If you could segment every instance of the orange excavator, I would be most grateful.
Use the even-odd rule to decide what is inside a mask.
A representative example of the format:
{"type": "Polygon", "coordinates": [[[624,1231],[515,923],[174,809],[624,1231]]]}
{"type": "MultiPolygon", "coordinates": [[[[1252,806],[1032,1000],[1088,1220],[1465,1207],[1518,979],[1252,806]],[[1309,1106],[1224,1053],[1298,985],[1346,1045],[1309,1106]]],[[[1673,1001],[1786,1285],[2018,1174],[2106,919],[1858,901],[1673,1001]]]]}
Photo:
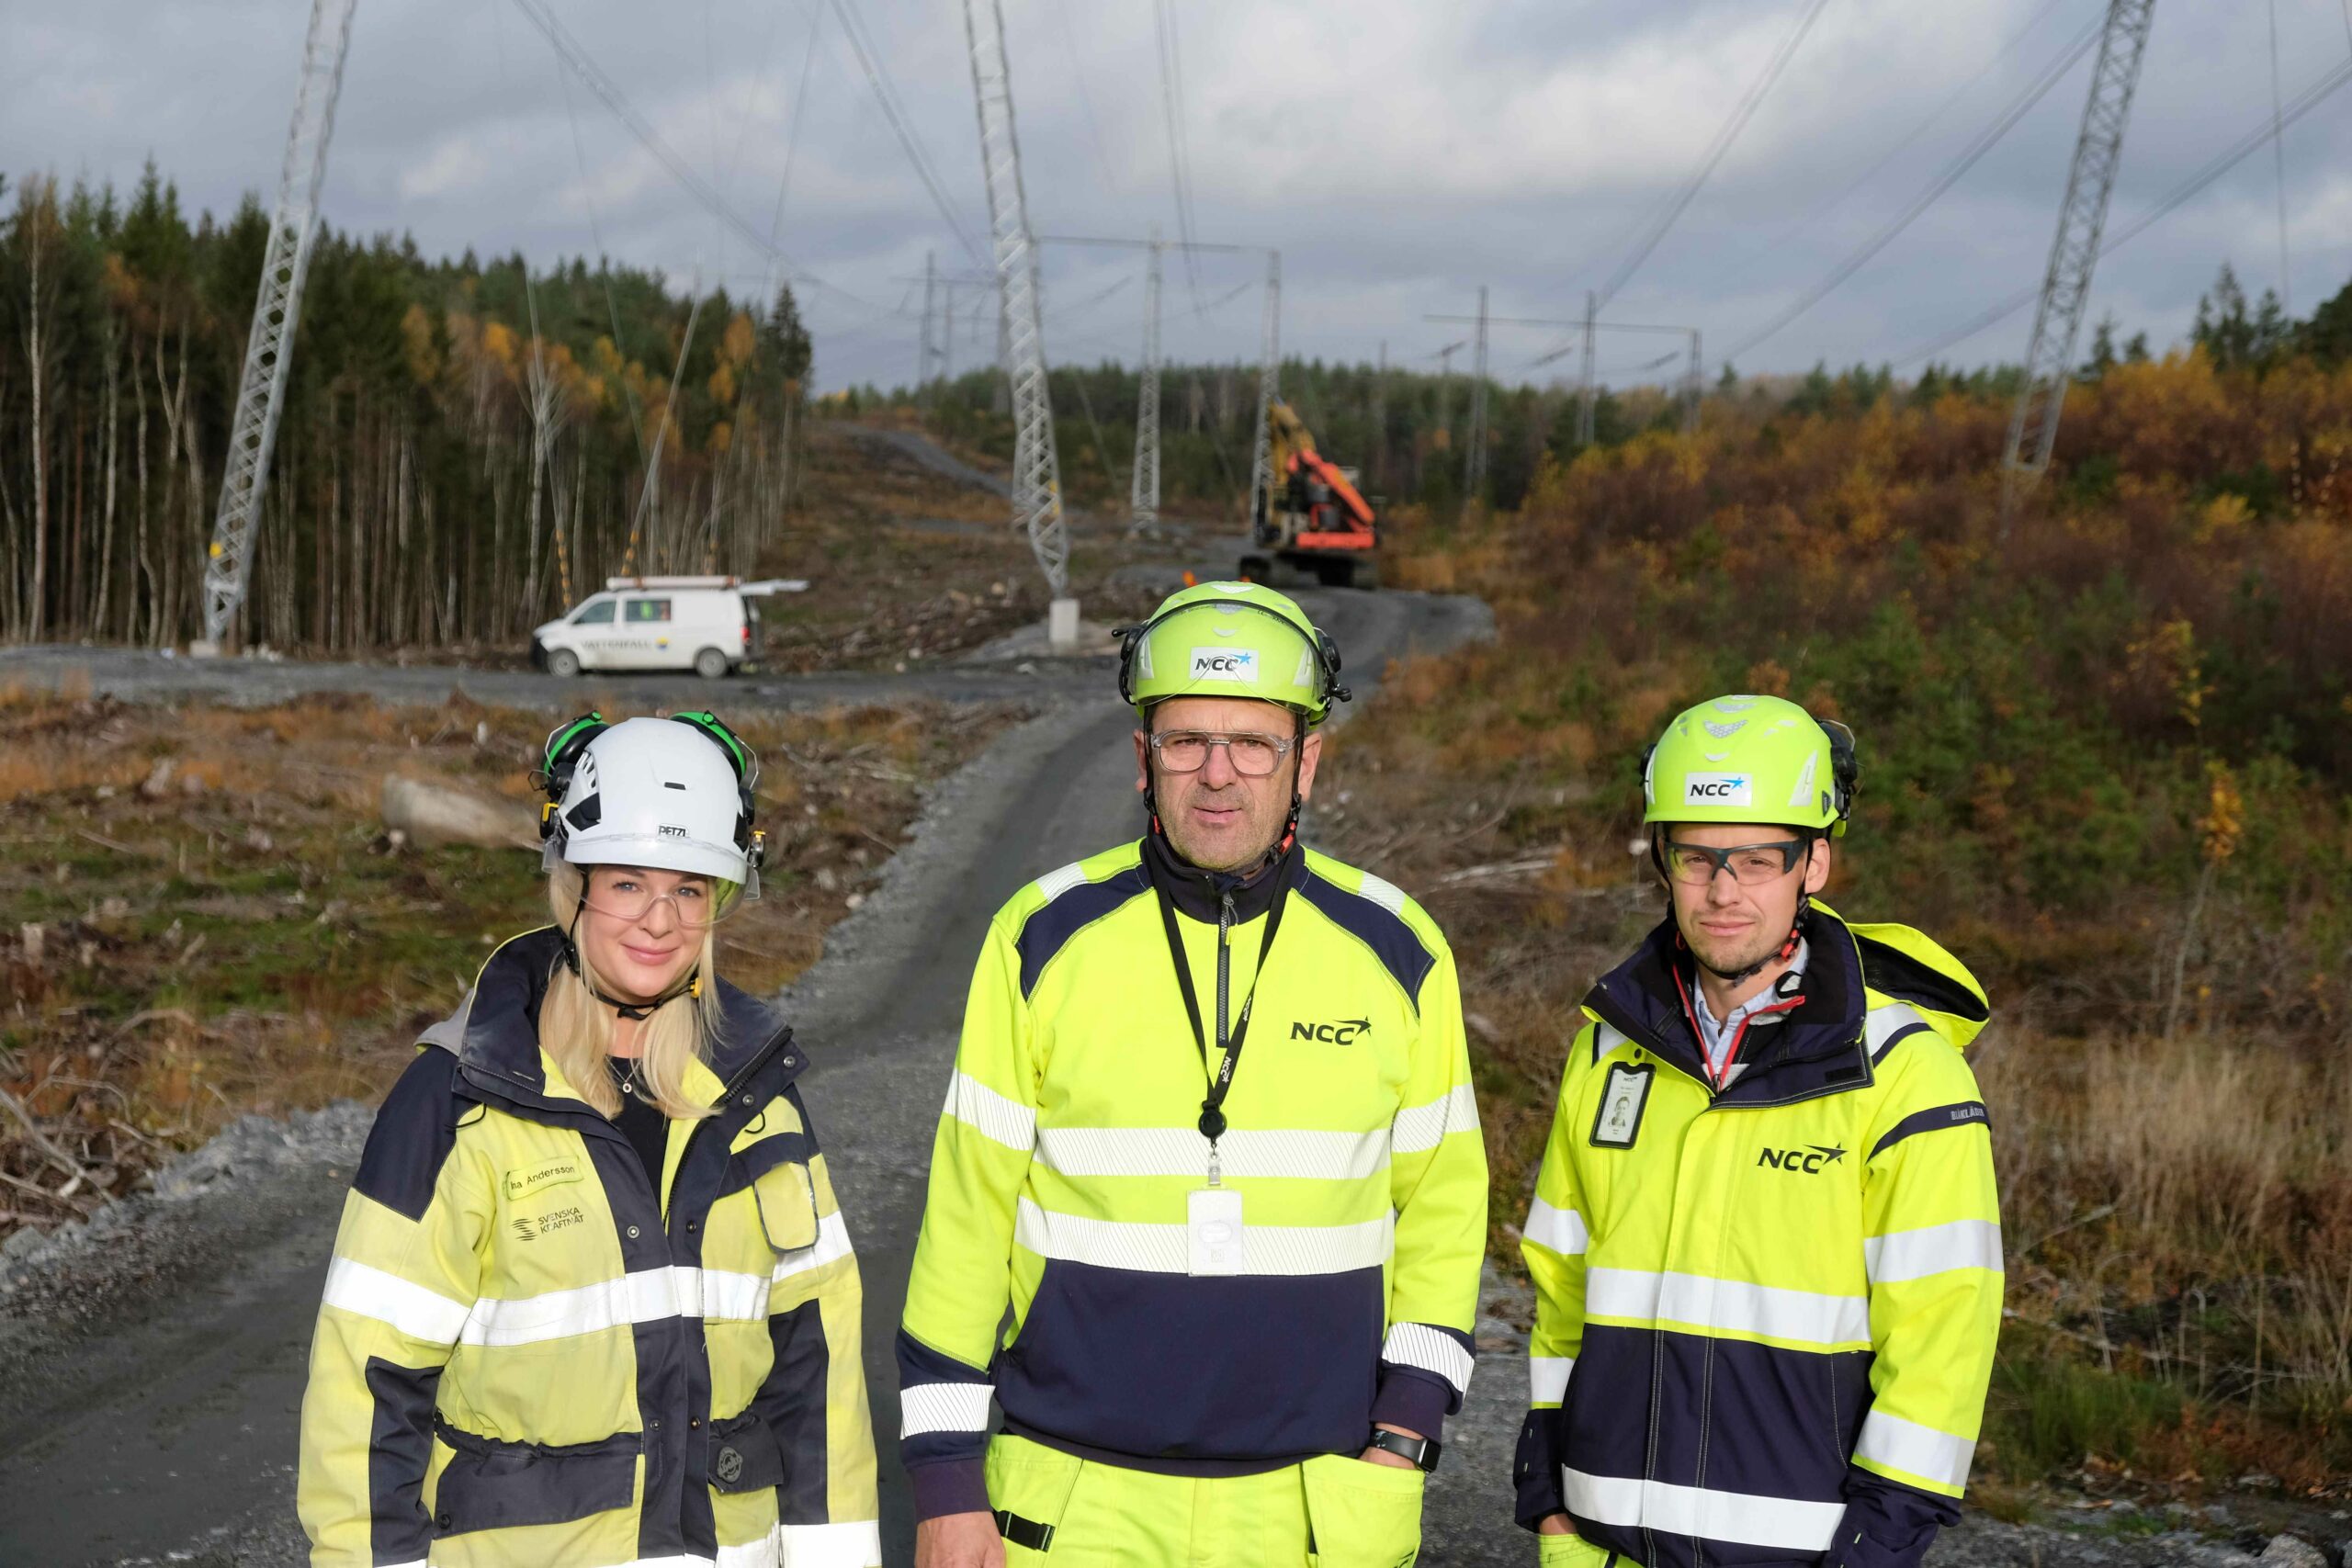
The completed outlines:
{"type": "Polygon", "coordinates": [[[1375,512],[1357,488],[1358,471],[1333,464],[1317,453],[1313,436],[1294,410],[1278,400],[1269,405],[1269,493],[1253,496],[1251,551],[1239,560],[1240,576],[1277,586],[1295,575],[1326,586],[1377,587],[1377,536],[1375,512]]]}

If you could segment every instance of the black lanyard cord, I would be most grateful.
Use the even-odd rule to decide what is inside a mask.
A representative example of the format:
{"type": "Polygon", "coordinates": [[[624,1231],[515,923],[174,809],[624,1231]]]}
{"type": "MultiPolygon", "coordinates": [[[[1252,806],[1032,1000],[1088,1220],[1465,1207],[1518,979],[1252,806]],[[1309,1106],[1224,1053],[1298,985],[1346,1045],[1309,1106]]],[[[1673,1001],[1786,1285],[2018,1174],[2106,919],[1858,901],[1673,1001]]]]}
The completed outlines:
{"type": "MultiPolygon", "coordinates": [[[[1216,1042],[1223,1056],[1201,1109],[1197,1128],[1213,1146],[1228,1126],[1221,1107],[1229,1090],[1247,1033],[1255,994],[1277,932],[1289,890],[1289,869],[1286,854],[1275,866],[1278,886],[1268,912],[1250,988],[1228,1040],[1222,999],[1216,1022],[1216,1042]]],[[[1155,883],[1162,922],[1178,985],[1205,1072],[1208,1066],[1208,1044],[1172,902],[1166,889],[1155,883]]]]}

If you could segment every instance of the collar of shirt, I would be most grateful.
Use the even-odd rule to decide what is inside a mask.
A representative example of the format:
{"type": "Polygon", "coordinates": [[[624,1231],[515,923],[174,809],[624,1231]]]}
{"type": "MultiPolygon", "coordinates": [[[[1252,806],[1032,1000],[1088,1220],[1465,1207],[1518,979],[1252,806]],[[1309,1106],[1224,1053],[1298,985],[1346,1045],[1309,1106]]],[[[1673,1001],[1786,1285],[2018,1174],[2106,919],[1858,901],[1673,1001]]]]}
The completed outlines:
{"type": "MultiPolygon", "coordinates": [[[[1739,1025],[1760,1010],[1784,999],[1784,987],[1791,987],[1791,977],[1802,977],[1809,957],[1809,944],[1801,939],[1783,976],[1732,1010],[1728,1017],[1718,1022],[1710,1010],[1695,965],[1690,986],[1692,1013],[1699,1029],[1701,1045],[1711,1069],[1728,1085],[1724,1061],[1734,1041],[1739,1037],[1739,1025]]],[[[1734,1064],[1731,1074],[1735,1077],[1743,1064],[1734,1064]]]]}

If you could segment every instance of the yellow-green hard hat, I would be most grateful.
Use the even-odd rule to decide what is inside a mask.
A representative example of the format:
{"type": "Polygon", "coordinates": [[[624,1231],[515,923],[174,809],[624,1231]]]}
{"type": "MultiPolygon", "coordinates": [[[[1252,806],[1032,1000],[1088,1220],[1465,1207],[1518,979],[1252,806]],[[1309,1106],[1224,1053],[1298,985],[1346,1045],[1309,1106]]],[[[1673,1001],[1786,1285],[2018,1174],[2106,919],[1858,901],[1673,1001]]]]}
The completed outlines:
{"type": "Polygon", "coordinates": [[[1310,727],[1322,723],[1334,702],[1347,701],[1350,694],[1336,682],[1341,660],[1336,644],[1315,626],[1295,601],[1260,584],[1229,581],[1200,584],[1170,595],[1142,625],[1122,629],[1120,686],[1122,699],[1133,705],[1141,718],[1152,705],[1180,696],[1228,696],[1276,703],[1303,715],[1310,727]]]}
{"type": "Polygon", "coordinates": [[[1702,822],[1781,824],[1842,836],[1859,777],[1852,734],[1838,723],[1822,724],[1794,702],[1770,695],[1726,695],[1701,703],[1676,717],[1645,760],[1645,824],[1702,822]]]}

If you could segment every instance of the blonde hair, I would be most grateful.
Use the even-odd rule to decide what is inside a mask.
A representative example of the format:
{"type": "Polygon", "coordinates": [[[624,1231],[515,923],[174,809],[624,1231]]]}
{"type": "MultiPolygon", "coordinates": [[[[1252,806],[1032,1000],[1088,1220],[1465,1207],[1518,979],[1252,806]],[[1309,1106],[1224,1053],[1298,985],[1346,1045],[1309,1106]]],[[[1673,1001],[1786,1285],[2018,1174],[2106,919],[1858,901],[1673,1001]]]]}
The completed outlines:
{"type": "MultiPolygon", "coordinates": [[[[615,988],[596,974],[588,954],[574,944],[579,972],[558,961],[539,1012],[539,1042],[564,1077],[585,1101],[609,1119],[621,1111],[621,1097],[605,1066],[618,1019],[614,1008],[599,1000],[590,987],[612,996],[615,988]]],[[[715,928],[706,928],[697,961],[698,990],[654,1010],[639,1025],[638,1039],[642,1054],[639,1073],[657,1107],[673,1119],[700,1119],[716,1111],[687,1097],[684,1086],[689,1060],[709,1061],[710,1046],[718,1039],[723,1020],[715,968],[715,928]]],[[[586,872],[566,861],[554,866],[548,883],[549,905],[559,929],[569,933],[581,915],[586,872]]]]}

